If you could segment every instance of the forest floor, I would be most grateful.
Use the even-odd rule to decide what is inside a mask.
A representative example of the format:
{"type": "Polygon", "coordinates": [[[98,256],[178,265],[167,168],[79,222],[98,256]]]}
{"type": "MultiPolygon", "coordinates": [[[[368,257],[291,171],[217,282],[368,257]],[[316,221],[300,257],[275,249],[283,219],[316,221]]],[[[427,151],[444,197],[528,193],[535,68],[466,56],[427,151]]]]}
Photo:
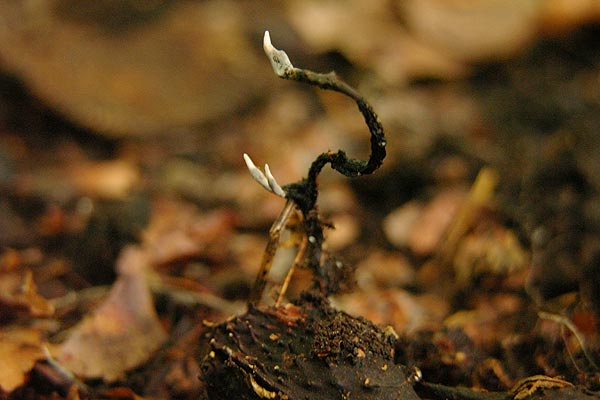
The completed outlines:
{"type": "MultiPolygon", "coordinates": [[[[424,382],[481,393],[501,393],[513,399],[555,398],[554,390],[577,388],[561,398],[592,398],[600,394],[600,115],[600,26],[559,9],[549,12],[518,5],[492,6],[479,0],[470,12],[502,34],[501,44],[436,2],[374,2],[355,0],[351,6],[307,1],[264,8],[251,2],[164,2],[164,8],[118,8],[110,0],[86,9],[65,1],[52,2],[54,9],[26,10],[17,3],[0,5],[0,22],[9,27],[0,33],[0,207],[0,399],[204,399],[207,387],[199,378],[207,352],[206,333],[233,316],[244,315],[272,225],[286,201],[262,189],[248,173],[242,155],[247,152],[258,166],[268,163],[279,183],[297,182],[305,176],[312,161],[323,151],[342,149],[354,157],[368,157],[368,130],[354,103],[339,94],[277,79],[262,51],[262,33],[269,28],[274,45],[287,51],[295,65],[322,72],[334,70],[370,101],[385,128],[388,154],[381,169],[369,176],[348,178],[326,168],[319,178],[319,212],[331,228],[325,230],[325,251],[355,269],[355,285],[348,292],[330,297],[330,306],[394,332],[393,359],[407,371],[420,371],[424,382]],[[440,25],[453,34],[437,36],[426,28],[440,25]],[[36,17],[43,35],[26,23],[36,17]]],[[[263,302],[273,304],[278,285],[293,262],[299,242],[292,221],[282,235],[263,302]]],[[[292,279],[283,303],[294,302],[311,283],[311,272],[299,268],[292,279]]],[[[417,384],[416,393],[424,399],[443,396],[417,384]]]]}

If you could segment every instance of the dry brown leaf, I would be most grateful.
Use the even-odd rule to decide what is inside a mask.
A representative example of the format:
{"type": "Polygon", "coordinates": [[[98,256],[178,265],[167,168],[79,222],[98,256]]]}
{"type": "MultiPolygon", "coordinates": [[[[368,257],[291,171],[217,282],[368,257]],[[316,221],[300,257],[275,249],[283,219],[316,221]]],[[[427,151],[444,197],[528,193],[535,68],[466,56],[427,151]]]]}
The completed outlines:
{"type": "MultiPolygon", "coordinates": [[[[139,184],[141,178],[139,168],[134,161],[124,158],[100,161],[94,160],[79,154],[75,151],[68,153],[66,160],[55,160],[52,165],[43,165],[36,171],[30,174],[24,174],[17,180],[19,188],[23,193],[30,193],[36,196],[46,196],[62,198],[71,198],[77,196],[89,196],[110,199],[126,197],[139,184]]],[[[46,233],[50,233],[64,229],[65,217],[58,206],[47,209],[47,214],[42,217],[40,222],[42,230],[46,233]]]]}
{"type": "Polygon", "coordinates": [[[22,258],[20,252],[16,250],[12,249],[6,249],[0,256],[0,274],[17,270],[22,264],[22,258]]]}
{"type": "Polygon", "coordinates": [[[515,335],[519,330],[519,313],[523,313],[523,302],[518,294],[506,293],[486,295],[478,296],[476,303],[475,308],[470,310],[460,310],[446,317],[443,324],[448,328],[460,328],[467,334],[476,346],[492,346],[497,343],[501,342],[503,338],[511,335],[515,335]]]}
{"type": "Polygon", "coordinates": [[[415,283],[415,272],[413,267],[405,256],[399,252],[387,252],[380,250],[375,250],[368,253],[364,259],[357,264],[356,269],[357,280],[359,285],[364,289],[379,287],[387,288],[396,287],[406,287],[415,283]]]}
{"type": "Polygon", "coordinates": [[[51,316],[54,312],[54,308],[50,302],[37,293],[37,286],[33,281],[32,272],[29,270],[20,270],[1,275],[0,284],[0,320],[4,318],[10,318],[11,315],[22,314],[35,317],[46,317],[51,316]]]}
{"type": "Polygon", "coordinates": [[[600,19],[600,3],[596,0],[545,0],[543,4],[541,19],[541,24],[542,30],[550,32],[564,31],[569,29],[573,29],[585,23],[596,22],[600,19]]]}
{"type": "Polygon", "coordinates": [[[91,128],[116,135],[162,133],[224,115],[250,100],[268,81],[269,71],[260,62],[263,56],[248,41],[244,34],[246,16],[236,2],[197,2],[181,1],[130,3],[108,1],[53,0],[42,2],[0,2],[0,48],[2,66],[18,75],[32,91],[75,121],[91,128]]]}
{"type": "Polygon", "coordinates": [[[102,393],[102,397],[107,399],[122,400],[142,400],[145,398],[138,395],[129,388],[123,387],[115,387],[108,390],[102,393]]]}
{"type": "Polygon", "coordinates": [[[422,255],[428,255],[435,251],[437,246],[450,226],[464,201],[466,194],[461,189],[446,189],[437,194],[425,207],[417,220],[413,223],[408,242],[409,247],[415,254],[422,255]]]}
{"type": "Polygon", "coordinates": [[[423,211],[423,206],[420,202],[414,201],[410,201],[397,208],[387,215],[383,221],[383,229],[387,239],[390,243],[399,248],[407,247],[413,227],[420,217],[423,211]]]}
{"type": "Polygon", "coordinates": [[[395,16],[394,10],[387,1],[371,1],[355,0],[350,2],[318,1],[293,2],[289,4],[289,14],[290,21],[303,38],[313,48],[320,52],[336,50],[340,51],[353,62],[363,67],[375,70],[381,79],[388,84],[396,84],[403,83],[411,78],[432,76],[446,78],[452,78],[464,75],[467,70],[464,66],[422,41],[417,40],[410,35],[395,16]]]}
{"type": "Polygon", "coordinates": [[[68,175],[77,189],[82,193],[89,196],[98,196],[108,198],[117,198],[124,197],[140,179],[140,174],[135,165],[130,162],[123,160],[113,160],[109,161],[78,163],[68,171],[68,175]]]}
{"type": "Polygon", "coordinates": [[[77,375],[86,378],[101,378],[108,382],[116,380],[128,370],[137,366],[145,361],[160,347],[167,335],[156,315],[146,277],[148,262],[146,255],[138,247],[128,247],[123,250],[117,264],[119,275],[104,303],[90,316],[86,318],[75,327],[66,341],[62,344],[58,358],[65,367],[77,375]]]}
{"type": "Polygon", "coordinates": [[[326,231],[326,237],[328,248],[332,251],[337,251],[348,246],[351,246],[358,239],[360,232],[360,227],[355,216],[350,214],[343,214],[339,214],[332,217],[334,223],[334,228],[326,231]]]}
{"type": "Polygon", "coordinates": [[[43,352],[41,348],[41,339],[40,332],[36,330],[24,328],[16,328],[14,329],[0,330],[0,394],[3,390],[9,392],[24,383],[26,377],[26,373],[31,370],[37,360],[44,358],[43,352]]]}
{"type": "Polygon", "coordinates": [[[535,37],[538,28],[537,24],[543,1],[537,0],[479,0],[475,1],[453,0],[411,0],[401,2],[401,7],[410,30],[415,36],[457,60],[466,61],[503,58],[513,54],[531,42],[535,37]]]}
{"type": "Polygon", "coordinates": [[[480,227],[473,233],[468,234],[459,241],[453,261],[457,283],[465,284],[473,278],[481,274],[504,275],[510,274],[523,269],[527,266],[527,254],[520,244],[518,239],[513,232],[501,226],[497,226],[487,223],[480,227]]]}
{"type": "Polygon", "coordinates": [[[358,291],[345,295],[335,297],[333,301],[336,307],[353,315],[359,315],[366,318],[379,325],[392,325],[398,333],[404,333],[417,331],[429,325],[439,324],[448,311],[447,301],[433,296],[416,296],[404,290],[391,288],[378,290],[358,291]]]}
{"type": "Polygon", "coordinates": [[[235,217],[232,213],[226,210],[217,210],[206,214],[200,213],[196,207],[167,201],[162,201],[156,205],[151,221],[142,234],[143,246],[148,255],[150,262],[154,265],[162,265],[175,260],[197,256],[201,254],[205,257],[222,257],[226,251],[225,240],[230,237],[231,231],[235,217]]]}

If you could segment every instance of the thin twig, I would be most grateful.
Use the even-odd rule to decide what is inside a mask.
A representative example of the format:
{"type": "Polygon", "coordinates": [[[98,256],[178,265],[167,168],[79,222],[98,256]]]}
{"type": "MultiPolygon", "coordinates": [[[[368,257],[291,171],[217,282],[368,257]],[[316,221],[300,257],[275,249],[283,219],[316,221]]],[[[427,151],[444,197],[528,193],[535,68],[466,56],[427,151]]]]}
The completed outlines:
{"type": "Polygon", "coordinates": [[[79,380],[76,376],[53,357],[46,344],[42,344],[41,348],[44,355],[46,361],[51,368],[55,371],[64,379],[69,383],[75,385],[79,388],[81,392],[86,394],[89,392],[89,388],[86,384],[79,380]]]}
{"type": "Polygon", "coordinates": [[[342,80],[333,72],[324,74],[294,67],[284,51],[276,49],[271,43],[269,32],[265,31],[263,47],[276,74],[283,79],[291,80],[316,86],[323,89],[336,91],[346,95],[356,101],[359,109],[363,116],[371,134],[371,153],[368,160],[361,160],[349,158],[344,151],[322,153],[311,165],[307,179],[295,184],[287,185],[283,188],[287,196],[293,198],[305,216],[314,208],[318,196],[316,178],[326,164],[330,164],[332,168],[346,176],[353,177],[370,174],[381,166],[386,155],[386,141],[383,128],[371,106],[358,92],[342,80]]]}
{"type": "MultiPolygon", "coordinates": [[[[597,365],[588,353],[586,349],[585,339],[577,327],[573,323],[571,320],[564,316],[557,314],[546,312],[541,310],[538,314],[539,318],[552,321],[557,323],[566,328],[570,330],[576,339],[580,346],[582,352],[584,356],[588,361],[593,368],[597,370],[599,369],[597,365]]],[[[568,351],[568,345],[567,348],[568,351]]]]}
{"type": "Polygon", "coordinates": [[[288,271],[284,280],[281,286],[279,294],[275,304],[276,307],[278,307],[283,299],[287,290],[295,269],[299,267],[303,260],[305,256],[307,241],[306,237],[303,238],[298,249],[298,251],[291,267],[288,271]]]}
{"type": "MultiPolygon", "coordinates": [[[[304,218],[304,226],[308,242],[306,247],[305,265],[315,271],[316,283],[323,289],[328,286],[323,281],[325,277],[321,267],[322,246],[324,238],[322,225],[316,207],[318,193],[317,178],[325,165],[329,164],[335,170],[349,177],[355,177],[372,173],[381,166],[386,155],[386,141],[383,128],[371,106],[358,92],[342,80],[333,72],[324,74],[294,67],[286,53],[277,49],[272,45],[269,32],[265,31],[263,47],[275,73],[283,79],[291,80],[316,86],[323,89],[337,91],[355,100],[370,131],[370,145],[371,151],[368,160],[361,160],[348,157],[343,150],[324,152],[311,164],[307,178],[298,182],[282,186],[285,197],[292,200],[301,212],[304,218]]],[[[259,177],[265,187],[264,180],[259,177]]]]}
{"type": "Polygon", "coordinates": [[[295,202],[288,200],[283,209],[274,223],[271,227],[269,233],[269,240],[262,258],[261,265],[254,284],[249,300],[249,304],[255,304],[259,302],[263,295],[264,290],[267,283],[267,278],[269,274],[276,251],[279,245],[279,241],[282,231],[285,227],[295,208],[295,202]]]}
{"type": "Polygon", "coordinates": [[[147,276],[151,291],[155,294],[164,295],[178,303],[190,306],[200,305],[228,315],[237,315],[243,308],[243,304],[240,304],[226,300],[210,292],[195,290],[193,286],[187,285],[186,280],[179,278],[162,275],[155,272],[150,272],[147,276]]]}

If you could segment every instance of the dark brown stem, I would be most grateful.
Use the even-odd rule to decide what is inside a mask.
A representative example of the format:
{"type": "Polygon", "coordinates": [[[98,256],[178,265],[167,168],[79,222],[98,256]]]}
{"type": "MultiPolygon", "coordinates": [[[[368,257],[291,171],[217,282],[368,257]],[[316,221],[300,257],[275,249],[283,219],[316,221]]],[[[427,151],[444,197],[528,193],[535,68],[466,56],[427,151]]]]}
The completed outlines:
{"type": "Polygon", "coordinates": [[[362,160],[351,158],[342,150],[335,152],[330,151],[319,155],[311,165],[307,177],[299,182],[284,186],[285,197],[293,201],[304,216],[304,226],[308,242],[306,249],[305,265],[317,273],[317,282],[322,288],[328,285],[323,280],[324,274],[321,263],[323,236],[323,228],[316,209],[318,190],[317,178],[325,165],[330,164],[333,169],[349,177],[355,177],[372,173],[381,166],[386,155],[386,141],[383,128],[371,106],[356,90],[343,81],[333,72],[324,74],[294,67],[285,52],[277,49],[272,46],[269,33],[265,32],[263,47],[272,65],[274,72],[281,78],[308,84],[327,90],[337,91],[353,99],[357,103],[359,110],[362,114],[371,134],[370,139],[371,152],[368,160],[362,160]]]}

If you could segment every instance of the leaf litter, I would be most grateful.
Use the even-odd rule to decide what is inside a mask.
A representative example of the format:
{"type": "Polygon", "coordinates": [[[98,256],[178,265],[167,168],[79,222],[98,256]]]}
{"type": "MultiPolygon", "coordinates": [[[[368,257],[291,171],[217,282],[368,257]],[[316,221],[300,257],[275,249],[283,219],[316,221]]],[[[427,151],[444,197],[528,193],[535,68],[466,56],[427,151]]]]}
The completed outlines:
{"type": "MultiPolygon", "coordinates": [[[[181,78],[158,57],[160,68],[116,73],[109,68],[93,68],[104,88],[86,83],[84,73],[76,83],[91,89],[75,92],[67,80],[55,78],[68,71],[27,57],[17,43],[1,62],[45,102],[25,97],[12,80],[0,82],[9,89],[0,97],[7,111],[1,117],[0,165],[2,246],[0,349],[11,373],[2,375],[2,396],[13,398],[202,398],[203,388],[197,378],[203,353],[200,337],[210,326],[242,312],[264,247],[266,232],[282,202],[261,192],[249,179],[239,156],[243,151],[268,162],[280,182],[288,182],[301,177],[315,154],[327,148],[362,152],[364,134],[350,105],[334,96],[316,94],[268,79],[268,65],[255,60],[265,17],[294,57],[344,74],[371,99],[389,133],[389,161],[378,176],[349,184],[332,173],[321,176],[322,210],[341,231],[331,244],[347,263],[358,265],[358,289],[335,300],[346,312],[395,327],[400,337],[394,357],[404,364],[419,366],[427,382],[502,391],[515,398],[591,398],[600,387],[598,372],[597,211],[597,95],[597,33],[585,23],[598,21],[597,4],[583,1],[570,8],[559,2],[477,2],[467,12],[462,2],[355,2],[351,4],[304,2],[259,7],[247,4],[172,5],[154,13],[147,8],[135,29],[104,31],[88,18],[69,14],[66,2],[55,1],[55,16],[40,10],[46,27],[76,47],[81,28],[99,38],[93,56],[106,56],[115,41],[147,43],[163,52],[169,46],[151,41],[165,28],[207,65],[206,75],[185,66],[195,77],[191,81],[181,78]],[[70,245],[110,199],[135,206],[134,195],[148,200],[151,216],[130,239],[118,243],[104,268],[120,267],[111,286],[79,271],[70,245]],[[471,206],[466,222],[457,221],[474,180],[483,165],[492,165],[499,174],[498,189],[484,201],[471,206]],[[210,38],[230,55],[214,61],[190,38],[210,35],[225,17],[224,35],[210,38]],[[182,81],[199,90],[177,97],[140,96],[149,77],[180,92],[182,81]],[[473,13],[485,16],[491,37],[460,19],[473,13]],[[213,96],[214,108],[176,108],[182,102],[206,105],[204,96],[213,96]],[[225,95],[209,85],[226,69],[225,95]],[[190,23],[215,18],[208,27],[195,31],[190,23]],[[146,140],[146,134],[163,130],[167,139],[146,140]],[[159,113],[147,113],[167,98],[169,106],[159,113]],[[422,213],[454,214],[445,220],[422,213]],[[442,27],[465,40],[439,34],[442,27]],[[101,139],[108,132],[128,139],[101,139]],[[107,105],[135,101],[117,110],[107,105]],[[57,365],[77,376],[60,375],[57,365]],[[54,358],[41,351],[48,342],[54,358]],[[175,15],[188,12],[178,27],[175,15]],[[314,24],[315,18],[327,18],[329,24],[314,24]]],[[[92,238],[117,238],[121,232],[112,225],[99,225],[92,238]]],[[[441,398],[436,386],[423,386],[418,393],[425,398],[441,398]]],[[[311,278],[298,276],[293,284],[303,287],[311,278]]],[[[124,54],[113,60],[133,65],[124,54]]],[[[95,66],[112,65],[102,58],[95,66]]],[[[37,45],[51,46],[52,39],[37,45]]]]}

